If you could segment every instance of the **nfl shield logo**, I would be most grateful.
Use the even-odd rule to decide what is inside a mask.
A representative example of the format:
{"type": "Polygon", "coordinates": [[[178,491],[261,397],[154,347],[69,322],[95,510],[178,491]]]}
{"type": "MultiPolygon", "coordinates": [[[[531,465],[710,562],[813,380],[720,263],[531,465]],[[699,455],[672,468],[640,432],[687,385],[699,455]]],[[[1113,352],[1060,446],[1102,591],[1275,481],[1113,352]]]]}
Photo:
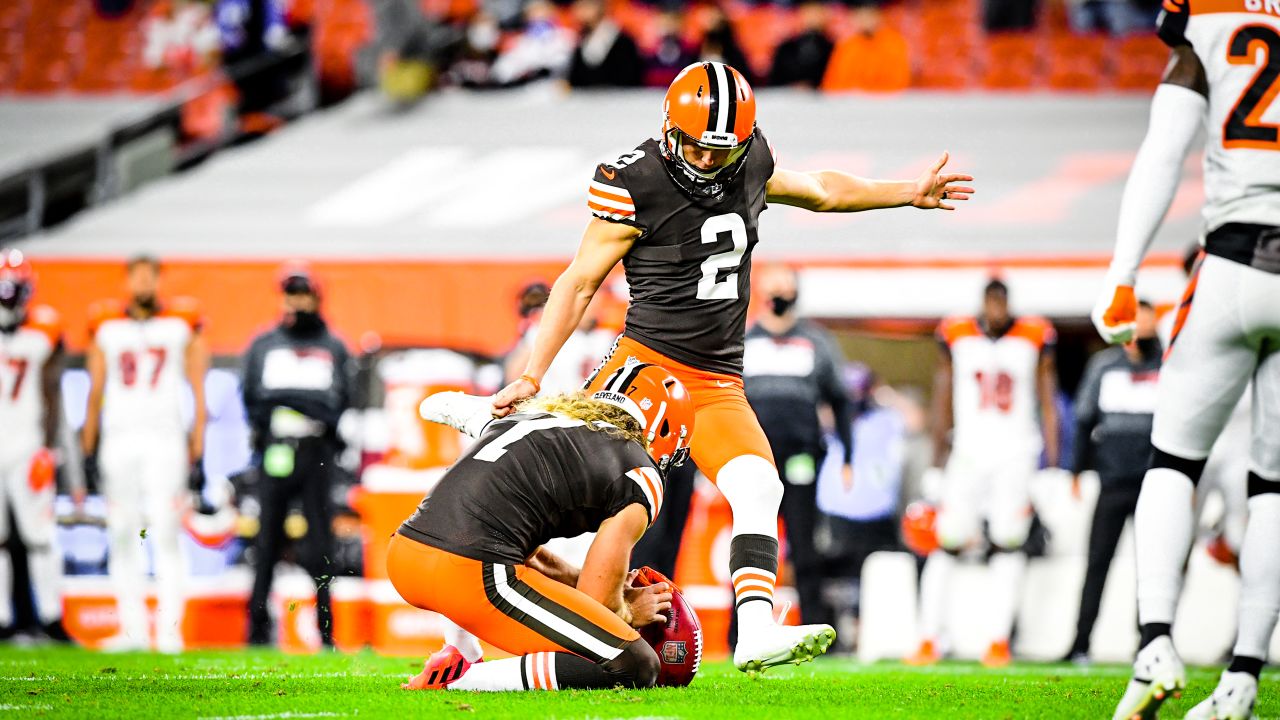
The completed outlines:
{"type": "Polygon", "coordinates": [[[663,644],[662,651],[662,662],[669,664],[680,664],[684,663],[687,653],[685,641],[668,641],[663,644]]]}

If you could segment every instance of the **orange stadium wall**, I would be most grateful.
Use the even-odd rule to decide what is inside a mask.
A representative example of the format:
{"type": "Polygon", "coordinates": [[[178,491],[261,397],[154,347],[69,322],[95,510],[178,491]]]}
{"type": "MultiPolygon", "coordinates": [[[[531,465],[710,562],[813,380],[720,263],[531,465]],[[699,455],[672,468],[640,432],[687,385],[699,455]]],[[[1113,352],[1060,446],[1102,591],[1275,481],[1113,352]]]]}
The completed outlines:
{"type": "MultiPolygon", "coordinates": [[[[323,287],[325,315],[354,350],[363,344],[368,333],[375,333],[382,344],[390,346],[445,346],[493,355],[507,351],[516,334],[515,296],[521,287],[534,280],[553,281],[567,263],[563,261],[502,262],[466,261],[431,262],[416,260],[389,259],[374,261],[314,261],[310,266],[323,287]]],[[[252,337],[274,323],[280,312],[279,273],[283,260],[225,260],[185,258],[164,262],[161,297],[190,296],[199,301],[204,314],[206,338],[214,355],[238,355],[245,350],[252,337]]],[[[121,260],[43,259],[33,258],[38,273],[36,302],[53,306],[62,316],[69,349],[82,352],[88,340],[88,306],[98,300],[123,297],[125,272],[121,260]]]]}

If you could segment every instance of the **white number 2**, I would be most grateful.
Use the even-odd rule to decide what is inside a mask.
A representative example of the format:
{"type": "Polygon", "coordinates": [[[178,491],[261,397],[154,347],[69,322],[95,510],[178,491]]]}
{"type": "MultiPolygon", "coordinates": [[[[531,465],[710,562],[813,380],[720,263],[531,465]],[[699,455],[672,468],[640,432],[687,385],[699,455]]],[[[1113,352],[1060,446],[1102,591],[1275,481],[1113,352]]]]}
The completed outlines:
{"type": "Polygon", "coordinates": [[[536,431],[554,428],[566,428],[584,425],[583,421],[557,416],[552,417],[522,421],[518,423],[498,437],[491,441],[474,455],[474,459],[487,462],[495,462],[506,454],[508,446],[522,439],[531,433],[536,431]]]}
{"type": "Polygon", "coordinates": [[[705,244],[718,242],[721,233],[729,232],[733,245],[732,249],[711,255],[701,264],[702,276],[698,284],[697,299],[710,300],[731,300],[738,299],[738,272],[729,273],[723,280],[717,280],[720,270],[739,267],[741,259],[747,248],[748,242],[745,222],[736,212],[707,218],[701,229],[701,242],[705,244]]]}

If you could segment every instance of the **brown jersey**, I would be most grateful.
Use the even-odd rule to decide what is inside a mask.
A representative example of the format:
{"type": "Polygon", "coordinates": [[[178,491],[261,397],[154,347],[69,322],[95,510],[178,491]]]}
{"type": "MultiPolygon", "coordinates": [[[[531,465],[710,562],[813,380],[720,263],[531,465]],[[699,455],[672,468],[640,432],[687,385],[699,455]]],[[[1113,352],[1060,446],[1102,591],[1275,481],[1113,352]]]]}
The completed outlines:
{"type": "Polygon", "coordinates": [[[637,502],[647,510],[651,524],[662,504],[663,482],[650,456],[639,444],[609,432],[588,428],[584,422],[548,413],[522,413],[491,422],[475,443],[448,471],[398,532],[412,539],[478,561],[519,565],[546,540],[596,531],[602,522],[637,502]]]}
{"type": "Polygon", "coordinates": [[[738,375],[742,372],[743,345],[750,290],[750,255],[757,242],[758,217],[766,207],[766,185],[775,168],[775,157],[760,131],[741,161],[744,165],[715,197],[696,197],[684,191],[670,176],[657,139],[650,139],[616,160],[597,166],[589,192],[589,206],[596,217],[637,227],[643,232],[622,261],[631,293],[624,334],[670,358],[701,370],[738,375]]]}

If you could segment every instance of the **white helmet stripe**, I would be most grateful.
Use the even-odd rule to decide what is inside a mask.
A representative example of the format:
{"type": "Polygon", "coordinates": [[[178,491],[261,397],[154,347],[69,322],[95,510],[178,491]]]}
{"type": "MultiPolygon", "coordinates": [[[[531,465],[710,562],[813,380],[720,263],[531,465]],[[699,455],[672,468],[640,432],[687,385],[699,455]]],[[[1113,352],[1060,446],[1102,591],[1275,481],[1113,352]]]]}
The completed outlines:
{"type": "Polygon", "coordinates": [[[729,86],[726,68],[724,63],[713,61],[709,63],[713,70],[718,89],[718,110],[715,122],[716,133],[730,133],[733,129],[728,126],[728,112],[732,96],[729,86]]]}

